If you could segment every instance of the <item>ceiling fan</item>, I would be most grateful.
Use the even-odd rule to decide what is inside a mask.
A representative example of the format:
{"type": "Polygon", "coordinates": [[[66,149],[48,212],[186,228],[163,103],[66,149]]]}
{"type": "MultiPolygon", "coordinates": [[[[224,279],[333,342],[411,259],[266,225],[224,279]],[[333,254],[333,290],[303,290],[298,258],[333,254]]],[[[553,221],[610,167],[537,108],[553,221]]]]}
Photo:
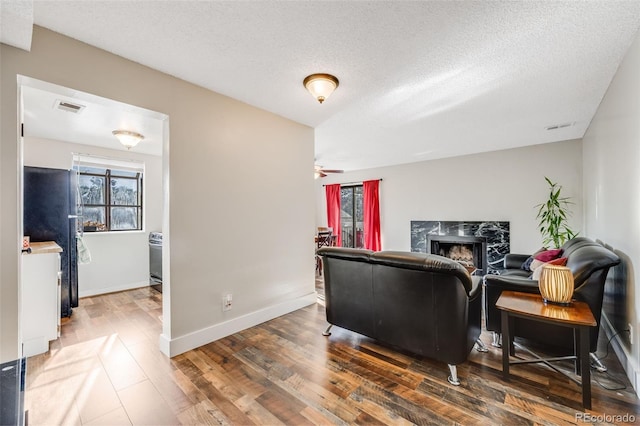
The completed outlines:
{"type": "Polygon", "coordinates": [[[317,178],[321,178],[327,176],[327,174],[332,173],[341,173],[345,172],[343,170],[331,169],[324,169],[319,165],[315,165],[314,168],[314,176],[317,180],[317,178]]]}

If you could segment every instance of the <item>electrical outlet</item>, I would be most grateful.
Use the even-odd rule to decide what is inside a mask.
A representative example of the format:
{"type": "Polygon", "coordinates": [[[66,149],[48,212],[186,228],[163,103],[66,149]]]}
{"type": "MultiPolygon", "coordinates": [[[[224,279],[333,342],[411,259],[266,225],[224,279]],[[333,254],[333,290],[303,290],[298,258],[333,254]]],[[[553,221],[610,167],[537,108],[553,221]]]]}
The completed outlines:
{"type": "Polygon", "coordinates": [[[233,298],[231,293],[227,293],[229,294],[224,294],[222,297],[222,311],[227,311],[231,310],[232,306],[232,302],[233,298]]]}
{"type": "Polygon", "coordinates": [[[633,327],[630,322],[628,325],[629,333],[630,344],[634,345],[634,332],[633,327]]]}

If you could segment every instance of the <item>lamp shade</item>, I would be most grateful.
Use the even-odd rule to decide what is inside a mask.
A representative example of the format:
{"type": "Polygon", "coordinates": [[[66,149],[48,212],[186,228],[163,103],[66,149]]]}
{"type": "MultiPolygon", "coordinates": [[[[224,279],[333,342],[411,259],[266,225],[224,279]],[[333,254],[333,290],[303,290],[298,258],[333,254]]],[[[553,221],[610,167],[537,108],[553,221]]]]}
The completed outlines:
{"type": "Polygon", "coordinates": [[[128,149],[130,149],[137,145],[140,141],[144,139],[144,136],[139,133],[130,131],[122,130],[114,130],[112,133],[120,142],[123,145],[128,149]]]}
{"type": "Polygon", "coordinates": [[[313,74],[308,76],[303,80],[303,84],[308,91],[322,104],[338,86],[339,82],[337,78],[329,74],[313,74]]]}
{"type": "Polygon", "coordinates": [[[539,279],[539,289],[545,303],[554,303],[566,305],[571,302],[574,289],[574,278],[570,269],[564,266],[552,265],[542,265],[541,268],[543,268],[539,279]]]}

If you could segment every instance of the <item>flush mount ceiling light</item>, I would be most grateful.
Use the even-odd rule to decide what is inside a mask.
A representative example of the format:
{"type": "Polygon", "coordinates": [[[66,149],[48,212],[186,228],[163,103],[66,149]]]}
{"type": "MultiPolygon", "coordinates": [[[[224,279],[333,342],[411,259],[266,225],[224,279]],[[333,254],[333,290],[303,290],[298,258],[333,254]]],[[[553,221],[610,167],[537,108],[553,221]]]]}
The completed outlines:
{"type": "Polygon", "coordinates": [[[320,74],[313,74],[306,77],[303,81],[304,87],[322,104],[339,85],[338,79],[334,75],[318,73],[320,74]]]}
{"type": "Polygon", "coordinates": [[[144,139],[143,135],[136,132],[129,131],[123,130],[115,130],[111,133],[128,149],[130,149],[137,145],[140,141],[144,139]]]}

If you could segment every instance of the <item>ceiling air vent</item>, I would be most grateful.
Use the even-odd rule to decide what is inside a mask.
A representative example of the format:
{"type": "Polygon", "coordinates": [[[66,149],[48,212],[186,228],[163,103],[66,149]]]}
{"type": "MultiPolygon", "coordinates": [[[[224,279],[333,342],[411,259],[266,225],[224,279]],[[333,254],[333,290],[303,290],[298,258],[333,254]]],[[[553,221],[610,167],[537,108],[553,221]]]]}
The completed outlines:
{"type": "Polygon", "coordinates": [[[555,130],[559,129],[573,126],[575,123],[576,122],[571,122],[569,123],[565,123],[561,124],[553,125],[546,127],[546,130],[555,130]]]}
{"type": "Polygon", "coordinates": [[[56,108],[66,112],[77,113],[81,112],[85,107],[84,105],[76,104],[72,103],[68,101],[56,100],[55,107],[56,108]]]}

